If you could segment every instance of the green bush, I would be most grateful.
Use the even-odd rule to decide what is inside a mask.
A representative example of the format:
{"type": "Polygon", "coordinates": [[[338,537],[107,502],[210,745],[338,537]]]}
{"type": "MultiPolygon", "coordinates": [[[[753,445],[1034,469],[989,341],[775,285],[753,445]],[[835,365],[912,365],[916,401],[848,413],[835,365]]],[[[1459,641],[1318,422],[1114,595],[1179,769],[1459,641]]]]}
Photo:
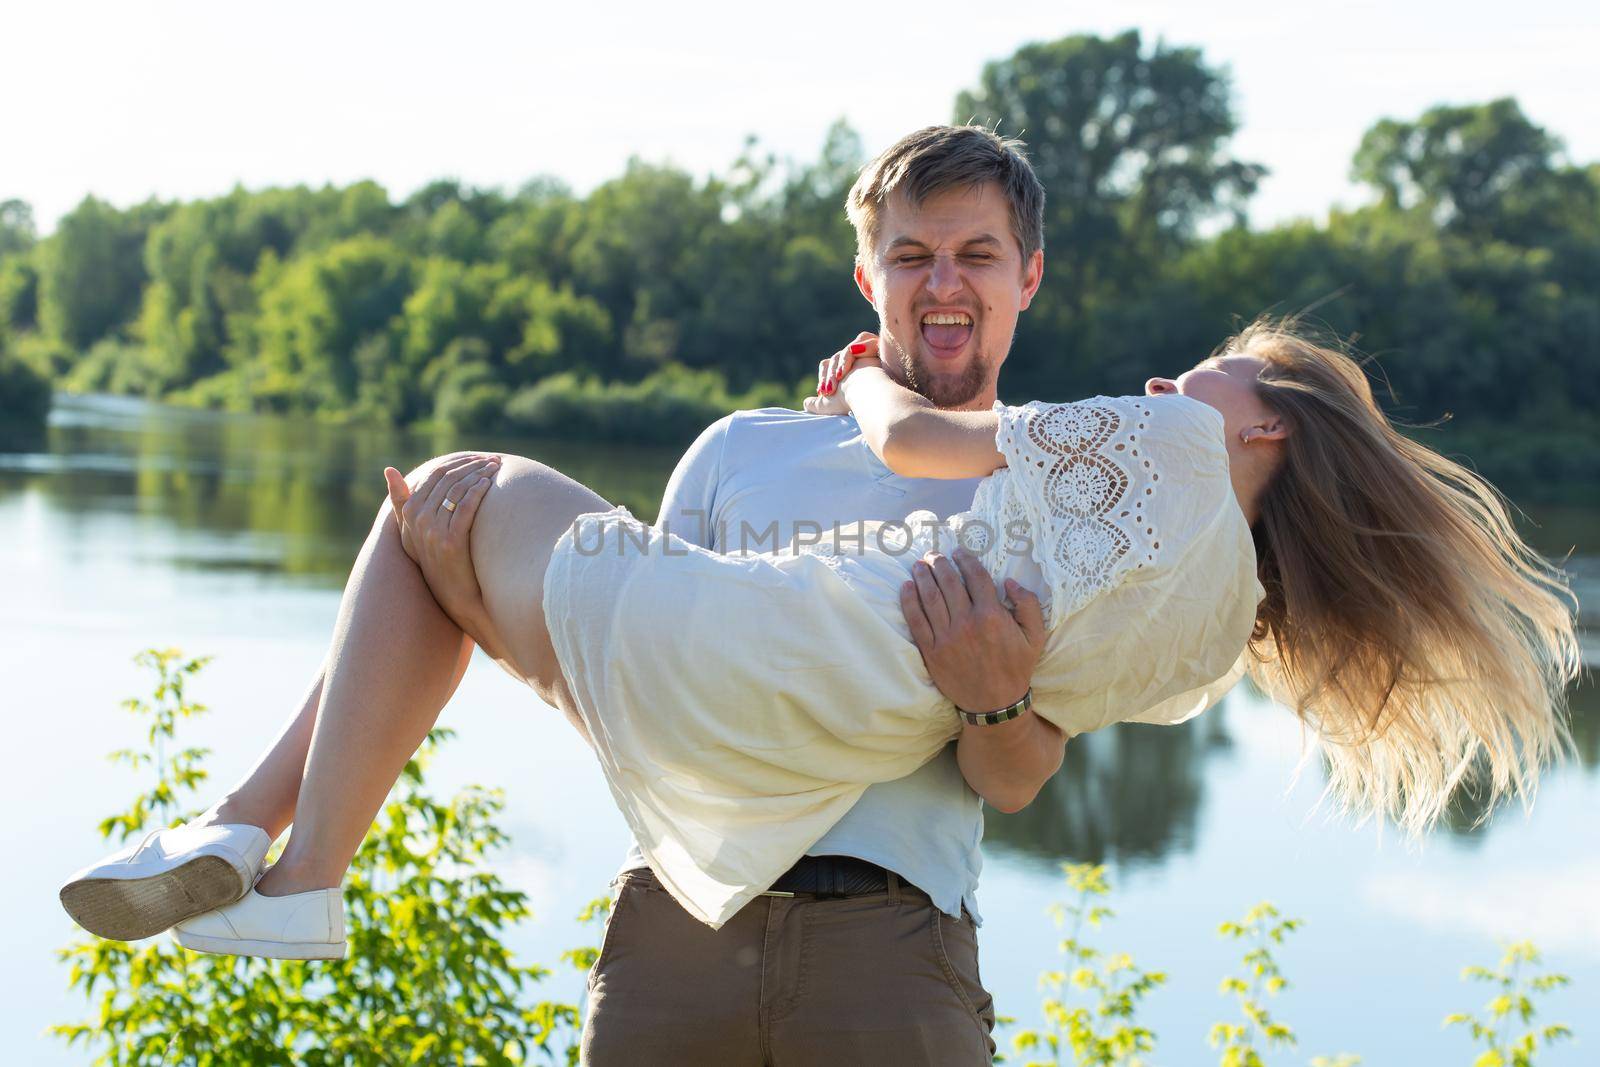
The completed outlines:
{"type": "Polygon", "coordinates": [[[51,386],[49,378],[11,354],[4,335],[0,332],[0,445],[32,439],[42,433],[51,404],[51,386]]]}
{"type": "Polygon", "coordinates": [[[1522,941],[1508,945],[1496,969],[1471,965],[1463,970],[1463,979],[1488,983],[1496,992],[1479,1015],[1459,1013],[1448,1016],[1443,1024],[1467,1026],[1475,1042],[1483,1046],[1485,1050],[1475,1062],[1473,1067],[1530,1067],[1539,1046],[1573,1038],[1572,1030],[1563,1024],[1535,1025],[1536,1010],[1534,997],[1570,984],[1570,978],[1561,974],[1532,972],[1543,960],[1532,942],[1522,941]]]}
{"type": "MultiPolygon", "coordinates": [[[[1088,943],[1087,936],[1114,914],[1103,902],[1110,892],[1104,865],[1062,864],[1073,899],[1049,909],[1057,927],[1067,933],[1059,945],[1067,966],[1041,973],[1043,1025],[1017,1031],[1012,1040],[1013,1051],[1025,1057],[1022,1067],[1146,1067],[1145,1055],[1155,1050],[1156,1034],[1136,1019],[1143,1000],[1167,981],[1165,973],[1144,971],[1125,953],[1110,953],[1088,943]]],[[[1274,906],[1264,901],[1252,907],[1240,921],[1221,923],[1218,935],[1245,945],[1238,972],[1224,977],[1219,992],[1234,998],[1240,1019],[1214,1023],[1206,1039],[1219,1054],[1218,1067],[1266,1067],[1268,1050],[1291,1048],[1298,1042],[1291,1027],[1271,1014],[1268,1002],[1290,986],[1274,953],[1303,922],[1282,916],[1274,906]]],[[[1497,968],[1467,967],[1462,976],[1494,985],[1496,993],[1479,1014],[1452,1014],[1444,1025],[1465,1025],[1484,1050],[1470,1067],[1532,1067],[1538,1048],[1574,1036],[1565,1024],[1535,1025],[1535,998],[1570,983],[1565,975],[1530,971],[1542,961],[1531,942],[1510,945],[1497,968]]],[[[1312,1056],[1309,1067],[1359,1067],[1361,1057],[1344,1051],[1335,1056],[1312,1056]]]]}
{"type": "Polygon", "coordinates": [[[115,337],[107,337],[95,342],[75,365],[63,382],[69,392],[82,393],[101,392],[122,395],[157,397],[160,393],[159,383],[152,378],[148,364],[148,353],[143,347],[115,337]]]}
{"type": "Polygon", "coordinates": [[[36,332],[13,332],[9,350],[17,359],[36,373],[53,381],[60,381],[68,374],[79,355],[59,342],[36,332]]]}
{"type": "Polygon", "coordinates": [[[474,362],[453,367],[443,376],[434,410],[436,418],[457,432],[494,430],[502,426],[511,390],[496,378],[494,371],[486,363],[474,362]]]}
{"type": "MultiPolygon", "coordinates": [[[[360,850],[345,882],[349,958],[324,962],[262,960],[190,952],[161,937],[138,945],[96,939],[79,942],[59,954],[70,967],[69,983],[94,1002],[89,1019],[52,1028],[56,1035],[97,1052],[96,1064],[386,1065],[400,1062],[502,1065],[541,1062],[576,1064],[580,1018],[578,1005],[529,999],[527,992],[550,972],[514,960],[502,941],[508,930],[529,917],[525,894],[505,887],[485,861],[508,840],[494,822],[503,806],[499,793],[472,786],[444,802],[425,792],[423,774],[428,755],[449,733],[436,730],[405,772],[360,850]]],[[[183,809],[206,778],[203,749],[177,747],[177,723],[206,709],[187,700],[186,684],[207,660],[185,660],[177,650],[149,650],[136,660],[158,672],[153,701],[128,700],[123,705],[147,724],[144,747],[115,753],[114,759],[155,778],[153,787],[99,827],[107,841],[125,841],[151,828],[183,822],[183,809]]],[[[593,961],[593,949],[579,949],[566,957],[585,970],[593,961]]],[[[599,921],[607,910],[603,900],[587,908],[584,917],[599,921]]]]}
{"type": "Polygon", "coordinates": [[[1126,953],[1107,953],[1089,944],[1085,938],[1115,913],[1098,901],[1110,892],[1103,865],[1069,864],[1063,866],[1075,900],[1050,908],[1056,927],[1068,933],[1059,946],[1068,966],[1041,974],[1040,983],[1049,993],[1042,1006],[1046,1026],[1019,1032],[1013,1040],[1014,1049],[1034,1055],[1047,1050],[1050,1059],[1029,1059],[1025,1067],[1050,1067],[1062,1063],[1062,1053],[1070,1053],[1075,1067],[1142,1067],[1141,1054],[1154,1051],[1156,1035],[1135,1021],[1140,1002],[1167,980],[1164,973],[1141,971],[1126,953]]]}
{"type": "Polygon", "coordinates": [[[163,401],[172,404],[206,409],[244,412],[251,409],[251,398],[237,371],[229,370],[199,380],[168,395],[163,401]]]}
{"type": "Polygon", "coordinates": [[[565,435],[641,444],[684,445],[715,420],[736,409],[795,405],[796,395],[780,386],[762,385],[740,394],[731,392],[724,377],[714,370],[692,370],[672,363],[638,382],[604,382],[570,372],[554,375],[516,393],[504,409],[508,429],[532,435],[565,435]]]}

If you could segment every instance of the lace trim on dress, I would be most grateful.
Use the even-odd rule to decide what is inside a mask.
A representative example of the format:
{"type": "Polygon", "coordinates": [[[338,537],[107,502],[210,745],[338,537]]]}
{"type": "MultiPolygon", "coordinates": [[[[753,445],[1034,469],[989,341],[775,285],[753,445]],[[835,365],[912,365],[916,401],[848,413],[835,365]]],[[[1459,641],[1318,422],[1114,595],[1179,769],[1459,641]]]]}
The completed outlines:
{"type": "Polygon", "coordinates": [[[1035,401],[1017,409],[998,405],[997,447],[1008,459],[1007,477],[991,479],[999,499],[980,493],[983,509],[998,517],[1000,535],[985,561],[993,570],[1001,551],[1018,551],[1017,531],[1051,587],[1053,616],[1072,613],[1095,597],[1121,583],[1133,571],[1155,561],[1160,538],[1148,511],[1161,479],[1140,439],[1151,423],[1152,410],[1137,397],[1096,397],[1069,404],[1052,405],[1035,401]]]}

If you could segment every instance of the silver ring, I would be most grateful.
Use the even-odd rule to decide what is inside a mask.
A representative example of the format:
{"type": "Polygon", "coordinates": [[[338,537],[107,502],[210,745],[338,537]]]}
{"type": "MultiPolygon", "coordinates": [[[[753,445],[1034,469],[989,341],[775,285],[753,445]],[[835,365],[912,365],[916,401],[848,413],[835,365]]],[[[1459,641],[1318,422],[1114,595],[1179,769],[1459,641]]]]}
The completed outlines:
{"type": "Polygon", "coordinates": [[[457,510],[457,504],[453,501],[447,498],[442,503],[442,508],[449,512],[453,512],[457,510]]]}

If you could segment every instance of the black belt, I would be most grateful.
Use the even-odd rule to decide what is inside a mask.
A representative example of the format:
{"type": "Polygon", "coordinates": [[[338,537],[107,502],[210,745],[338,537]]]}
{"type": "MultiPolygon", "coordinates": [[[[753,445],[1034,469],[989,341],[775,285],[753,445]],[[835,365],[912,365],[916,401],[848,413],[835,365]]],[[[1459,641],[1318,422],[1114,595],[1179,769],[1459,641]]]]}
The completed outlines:
{"type": "Polygon", "coordinates": [[[775,881],[767,892],[776,893],[808,893],[824,899],[887,892],[890,873],[879,865],[853,857],[824,855],[804,857],[775,881]]]}

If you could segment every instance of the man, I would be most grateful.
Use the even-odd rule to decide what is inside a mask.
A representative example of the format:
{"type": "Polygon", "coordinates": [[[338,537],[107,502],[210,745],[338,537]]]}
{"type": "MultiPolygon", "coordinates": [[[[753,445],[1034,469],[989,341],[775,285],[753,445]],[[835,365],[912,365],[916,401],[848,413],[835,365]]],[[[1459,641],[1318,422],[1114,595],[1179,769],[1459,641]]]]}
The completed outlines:
{"type": "MultiPolygon", "coordinates": [[[[983,800],[1009,812],[1026,805],[1061,762],[1064,738],[1057,728],[1028,712],[995,726],[968,726],[943,754],[908,777],[875,786],[767,892],[714,932],[680,908],[632,849],[617,882],[618,895],[591,978],[583,1061],[589,1065],[975,1064],[992,1058],[993,1003],[979,980],[975,932],[983,800]]],[[[848,212],[858,234],[856,284],[878,314],[880,352],[889,373],[945,409],[990,408],[1019,313],[1029,304],[1042,278],[1042,188],[1017,144],[980,127],[936,127],[917,130],[867,165],[849,196],[848,212]]],[[[771,409],[731,414],[704,431],[679,464],[667,487],[658,524],[700,545],[722,551],[769,548],[863,520],[896,520],[923,508],[945,516],[968,508],[977,481],[908,480],[890,473],[865,445],[854,419],[771,409]]],[[[937,558],[916,567],[917,594],[906,597],[908,621],[936,684],[963,710],[990,711],[1011,707],[1026,693],[1037,655],[973,558],[937,558]]],[[[751,714],[761,714],[761,693],[751,693],[751,714]]]]}

